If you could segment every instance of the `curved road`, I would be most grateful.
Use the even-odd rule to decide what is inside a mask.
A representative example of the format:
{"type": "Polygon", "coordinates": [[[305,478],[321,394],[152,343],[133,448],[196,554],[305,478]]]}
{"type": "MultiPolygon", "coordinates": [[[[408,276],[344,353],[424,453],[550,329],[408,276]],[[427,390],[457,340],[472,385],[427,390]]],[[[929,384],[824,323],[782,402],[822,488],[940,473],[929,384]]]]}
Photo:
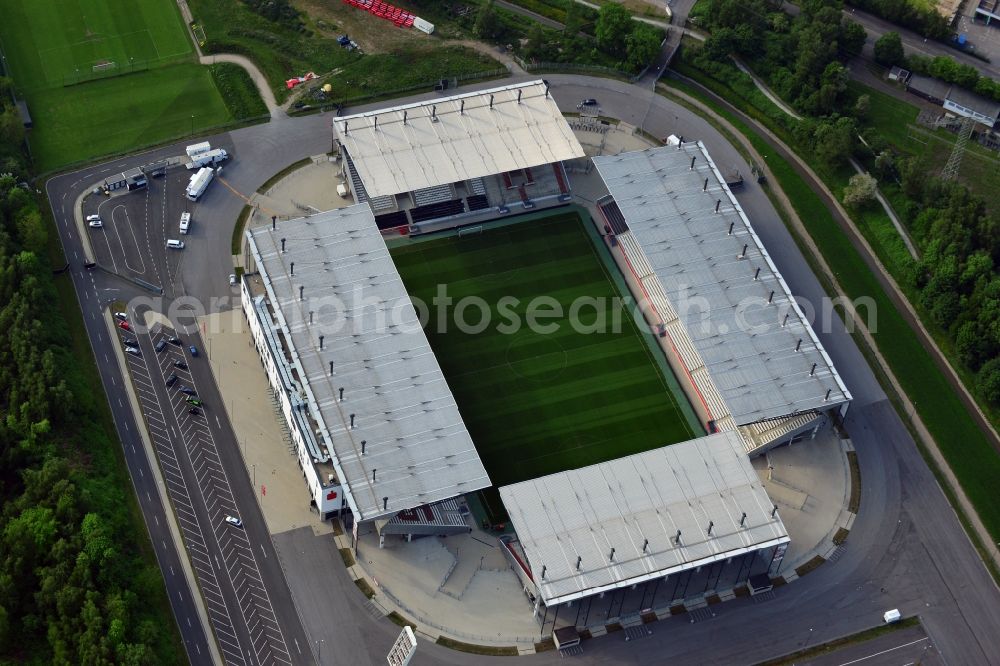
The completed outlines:
{"type": "MultiPolygon", "coordinates": [[[[626,643],[620,634],[585,642],[582,663],[753,663],[879,624],[883,610],[897,607],[906,615],[918,615],[947,662],[953,664],[989,664],[1000,629],[1000,592],[986,571],[903,424],[892,409],[865,360],[837,318],[816,330],[856,399],[845,422],[857,450],[863,478],[862,507],[840,559],[777,591],[774,599],[758,605],[744,598],[717,606],[717,618],[703,622],[665,621],[652,625],[653,636],[626,643]]],[[[214,143],[232,143],[236,158],[222,174],[230,188],[215,185],[197,206],[206,236],[187,248],[180,276],[165,286],[168,298],[188,293],[205,304],[217,297],[214,307],[231,307],[227,278],[231,266],[218,259],[229,253],[232,224],[245,202],[231,192],[250,193],[276,171],[302,157],[329,151],[331,114],[285,118],[211,138],[214,143]]],[[[355,590],[342,566],[327,568],[310,578],[309,567],[290,558],[308,551],[310,536],[304,535],[293,549],[277,553],[297,604],[304,604],[304,590],[318,590],[323,616],[299,609],[304,628],[324,664],[379,663],[399,628],[365,613],[365,600],[355,590]]],[[[658,136],[674,133],[703,140],[721,169],[750,170],[739,155],[704,119],[650,92],[615,80],[549,74],[553,94],[562,107],[571,110],[582,97],[597,97],[604,113],[639,126],[658,136]]],[[[69,210],[80,189],[104,174],[184,151],[179,145],[53,178],[47,188],[87,322],[113,277],[80,270],[81,245],[69,210]]],[[[775,262],[797,295],[815,304],[822,302],[824,292],[763,192],[752,184],[738,196],[775,262]]],[[[413,664],[478,664],[503,660],[457,653],[423,641],[413,664]]],[[[549,651],[525,659],[532,664],[561,663],[559,655],[549,651]]],[[[107,352],[110,341],[90,333],[97,358],[107,352]]],[[[119,432],[131,416],[113,408],[119,432]]],[[[172,600],[177,582],[167,578],[172,600]]],[[[431,92],[409,101],[439,97],[431,92]]],[[[109,387],[113,407],[117,393],[109,387]]]]}

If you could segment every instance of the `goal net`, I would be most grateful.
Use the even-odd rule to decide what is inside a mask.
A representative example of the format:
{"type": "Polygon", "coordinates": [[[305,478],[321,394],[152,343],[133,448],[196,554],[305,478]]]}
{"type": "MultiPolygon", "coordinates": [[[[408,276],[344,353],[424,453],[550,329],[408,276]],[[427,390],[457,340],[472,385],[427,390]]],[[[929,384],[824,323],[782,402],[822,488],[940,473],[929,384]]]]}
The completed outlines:
{"type": "Polygon", "coordinates": [[[91,70],[95,73],[101,73],[107,71],[112,70],[117,68],[117,63],[114,61],[103,61],[93,65],[91,70]]]}

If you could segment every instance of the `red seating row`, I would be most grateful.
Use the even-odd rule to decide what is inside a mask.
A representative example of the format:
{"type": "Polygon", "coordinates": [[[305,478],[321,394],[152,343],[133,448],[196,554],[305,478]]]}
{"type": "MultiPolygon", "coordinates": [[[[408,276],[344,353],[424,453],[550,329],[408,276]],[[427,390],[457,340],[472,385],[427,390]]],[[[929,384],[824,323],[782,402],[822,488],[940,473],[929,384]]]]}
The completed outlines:
{"type": "Polygon", "coordinates": [[[378,17],[391,21],[398,26],[403,27],[412,27],[415,16],[399,8],[389,4],[381,0],[344,0],[345,3],[359,8],[369,12],[378,17]]]}
{"type": "Polygon", "coordinates": [[[564,177],[562,167],[560,163],[553,163],[552,165],[559,188],[561,194],[568,194],[568,189],[564,177]]]}

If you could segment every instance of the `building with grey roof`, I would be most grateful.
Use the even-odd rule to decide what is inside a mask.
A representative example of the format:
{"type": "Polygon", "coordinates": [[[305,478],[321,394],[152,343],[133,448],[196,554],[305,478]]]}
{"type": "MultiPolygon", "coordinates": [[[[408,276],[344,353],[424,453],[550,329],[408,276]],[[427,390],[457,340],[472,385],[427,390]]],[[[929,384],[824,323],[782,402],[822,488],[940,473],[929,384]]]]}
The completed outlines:
{"type": "Polygon", "coordinates": [[[734,195],[700,141],[669,146],[595,158],[594,163],[609,192],[600,209],[609,211],[617,247],[643,291],[646,318],[672,343],[679,377],[687,380],[689,392],[709,431],[742,428],[748,453],[763,450],[798,431],[811,427],[826,412],[844,409],[852,397],[734,195]]]}
{"type": "MultiPolygon", "coordinates": [[[[298,437],[305,470],[313,469],[316,499],[322,500],[336,486],[356,520],[388,519],[401,511],[439,502],[489,486],[490,481],[367,204],[353,206],[246,231],[250,279],[244,280],[243,307],[275,389],[289,405],[287,416],[298,437]],[[331,471],[323,477],[319,465],[328,465],[331,471]]],[[[338,507],[323,505],[324,514],[338,507]]]]}
{"type": "Polygon", "coordinates": [[[789,542],[786,529],[746,455],[738,432],[728,431],[586,467],[501,487],[500,493],[509,514],[537,592],[536,603],[551,607],[629,586],[642,585],[694,568],[724,562],[731,570],[725,585],[734,586],[744,583],[751,573],[767,572],[781,545],[789,542]]]}

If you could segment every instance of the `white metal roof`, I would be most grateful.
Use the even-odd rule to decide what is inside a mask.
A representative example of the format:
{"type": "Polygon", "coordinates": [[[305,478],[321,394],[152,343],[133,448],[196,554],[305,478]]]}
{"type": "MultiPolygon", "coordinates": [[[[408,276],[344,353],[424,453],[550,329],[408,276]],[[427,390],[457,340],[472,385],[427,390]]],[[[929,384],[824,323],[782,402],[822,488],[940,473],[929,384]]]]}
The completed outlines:
{"type": "Polygon", "coordinates": [[[336,137],[347,150],[370,197],[396,194],[584,156],[583,150],[542,81],[533,81],[337,118],[332,121],[336,137]]]}
{"type": "Polygon", "coordinates": [[[269,225],[248,231],[250,246],[278,322],[291,346],[288,353],[321,436],[333,455],[333,463],[357,520],[367,520],[490,486],[488,477],[369,208],[365,203],[280,223],[274,232],[269,225]]]}
{"type": "Polygon", "coordinates": [[[815,409],[826,409],[850,400],[851,395],[730,189],[700,141],[593,159],[594,163],[618,205],[634,237],[738,426],[815,409]]]}
{"type": "Polygon", "coordinates": [[[779,515],[772,516],[772,504],[749,461],[737,432],[719,433],[571,471],[562,472],[500,488],[500,494],[531,567],[534,580],[547,606],[638,583],[790,540],[779,515]],[[679,546],[674,540],[679,529],[681,533],[679,546]]]}

